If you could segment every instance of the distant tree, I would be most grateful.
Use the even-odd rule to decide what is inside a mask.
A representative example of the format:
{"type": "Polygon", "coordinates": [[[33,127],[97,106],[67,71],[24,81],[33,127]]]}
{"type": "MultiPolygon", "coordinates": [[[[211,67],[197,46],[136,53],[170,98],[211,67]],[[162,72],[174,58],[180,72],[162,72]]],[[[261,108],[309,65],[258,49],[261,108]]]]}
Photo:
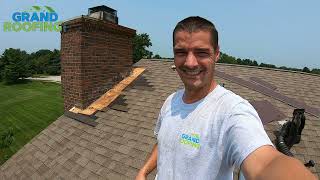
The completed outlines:
{"type": "Polygon", "coordinates": [[[146,55],[141,58],[151,59],[153,55],[153,52],[149,51],[147,51],[146,55]]]}
{"type": "Polygon", "coordinates": [[[145,58],[151,58],[152,56],[152,52],[147,50],[148,47],[152,46],[152,44],[148,34],[144,33],[135,35],[133,41],[133,61],[134,63],[139,61],[140,59],[145,58]]]}
{"type": "Polygon", "coordinates": [[[315,68],[311,70],[311,73],[316,74],[320,74],[320,69],[315,68]]]}
{"type": "Polygon", "coordinates": [[[233,57],[221,52],[220,54],[220,58],[218,62],[222,63],[233,64],[237,64],[237,61],[235,57],[233,57]]]}
{"type": "Polygon", "coordinates": [[[252,66],[258,66],[258,64],[256,60],[254,60],[252,66]]]}
{"type": "Polygon", "coordinates": [[[56,75],[60,75],[61,71],[60,58],[60,51],[55,49],[55,50],[52,51],[47,49],[42,49],[30,54],[31,64],[32,74],[43,74],[56,75]]]}
{"type": "Polygon", "coordinates": [[[273,68],[277,68],[275,65],[271,64],[262,63],[258,66],[262,67],[273,68]]]}
{"type": "Polygon", "coordinates": [[[30,56],[32,59],[40,57],[45,55],[53,53],[51,52],[53,51],[46,49],[41,49],[37,51],[30,54],[30,56]]]}
{"type": "Polygon", "coordinates": [[[157,54],[153,56],[153,59],[161,59],[163,58],[159,55],[157,54]]]}
{"type": "Polygon", "coordinates": [[[46,49],[41,49],[36,52],[30,54],[31,64],[32,74],[44,74],[48,66],[50,57],[52,52],[50,50],[46,49]]]}
{"type": "Polygon", "coordinates": [[[237,58],[236,60],[236,64],[242,64],[242,59],[241,58],[237,58]]]}
{"type": "Polygon", "coordinates": [[[51,54],[49,60],[48,65],[45,71],[50,75],[60,75],[61,73],[60,55],[60,51],[55,49],[51,54]]]}
{"type": "Polygon", "coordinates": [[[252,63],[253,62],[249,59],[244,59],[242,62],[243,65],[251,65],[252,63]]]}
{"type": "Polygon", "coordinates": [[[311,72],[309,68],[308,67],[304,67],[302,70],[302,72],[310,73],[311,72]]]}
{"type": "Polygon", "coordinates": [[[11,49],[6,49],[3,54],[1,59],[3,68],[1,74],[3,80],[8,84],[16,83],[20,78],[25,78],[31,76],[30,66],[29,59],[29,55],[24,51],[19,50],[21,49],[17,49],[9,48],[11,49]]]}
{"type": "Polygon", "coordinates": [[[293,71],[302,71],[302,69],[296,68],[288,68],[288,70],[293,71]]]}
{"type": "Polygon", "coordinates": [[[281,66],[281,67],[278,68],[281,69],[287,70],[288,68],[285,66],[281,66]]]}
{"type": "Polygon", "coordinates": [[[256,61],[253,61],[249,59],[244,59],[242,62],[243,65],[256,66],[258,65],[256,61]]]}
{"type": "Polygon", "coordinates": [[[2,59],[2,56],[0,56],[0,83],[2,80],[2,76],[4,68],[4,63],[2,59]]]}

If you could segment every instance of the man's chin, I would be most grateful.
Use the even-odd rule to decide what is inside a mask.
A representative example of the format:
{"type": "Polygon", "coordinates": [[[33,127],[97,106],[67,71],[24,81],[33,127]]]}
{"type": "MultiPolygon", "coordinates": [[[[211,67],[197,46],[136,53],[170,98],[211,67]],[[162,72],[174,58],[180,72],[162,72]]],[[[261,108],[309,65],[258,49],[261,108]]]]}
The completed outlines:
{"type": "Polygon", "coordinates": [[[191,82],[185,82],[184,85],[185,85],[185,89],[190,90],[196,90],[201,89],[202,86],[200,82],[195,82],[189,83],[191,82]]]}

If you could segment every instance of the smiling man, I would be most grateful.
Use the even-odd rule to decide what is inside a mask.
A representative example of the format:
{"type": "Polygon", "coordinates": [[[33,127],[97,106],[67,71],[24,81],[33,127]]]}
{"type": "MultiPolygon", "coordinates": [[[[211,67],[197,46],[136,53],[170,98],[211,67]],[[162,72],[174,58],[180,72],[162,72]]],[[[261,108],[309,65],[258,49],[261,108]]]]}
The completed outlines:
{"type": "Polygon", "coordinates": [[[154,147],[151,155],[139,172],[136,178],[138,180],[144,180],[153,169],[157,168],[157,180],[183,179],[181,180],[193,179],[209,180],[216,179],[232,179],[234,167],[240,168],[246,179],[316,179],[298,160],[286,156],[278,152],[273,146],[264,129],[258,114],[247,101],[230,91],[218,85],[214,78],[215,64],[219,58],[218,33],[214,25],[209,21],[200,17],[188,17],[177,24],[173,33],[174,64],[185,88],[174,93],[167,98],[161,109],[154,133],[157,137],[157,143],[154,147]]]}

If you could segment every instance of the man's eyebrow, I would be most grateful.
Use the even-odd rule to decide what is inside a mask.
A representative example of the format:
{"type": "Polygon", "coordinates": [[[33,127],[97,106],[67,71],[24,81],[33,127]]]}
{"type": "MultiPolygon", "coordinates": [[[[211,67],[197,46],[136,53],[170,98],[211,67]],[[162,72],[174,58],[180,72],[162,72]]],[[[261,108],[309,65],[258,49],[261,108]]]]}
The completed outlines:
{"type": "Polygon", "coordinates": [[[194,51],[204,51],[209,52],[211,50],[208,48],[195,48],[194,51]]]}
{"type": "Polygon", "coordinates": [[[186,49],[184,48],[174,48],[174,51],[186,51],[186,49]]]}

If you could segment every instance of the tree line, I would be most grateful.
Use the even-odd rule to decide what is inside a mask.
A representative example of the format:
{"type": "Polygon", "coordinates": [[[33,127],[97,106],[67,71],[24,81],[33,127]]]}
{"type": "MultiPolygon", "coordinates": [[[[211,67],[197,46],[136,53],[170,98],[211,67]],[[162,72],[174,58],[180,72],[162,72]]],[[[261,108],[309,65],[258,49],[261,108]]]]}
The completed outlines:
{"type": "Polygon", "coordinates": [[[284,66],[282,66],[278,67],[272,64],[263,63],[257,64],[259,63],[255,60],[247,59],[248,58],[244,59],[236,58],[234,57],[221,52],[220,56],[220,60],[218,62],[222,63],[233,64],[245,65],[252,66],[256,66],[269,68],[284,69],[282,70],[298,71],[303,72],[316,74],[320,74],[320,69],[316,68],[314,68],[311,70],[307,67],[301,68],[303,69],[296,68],[292,68],[284,66]]]}
{"type": "MultiPolygon", "coordinates": [[[[29,54],[25,51],[18,49],[8,48],[10,49],[6,49],[0,57],[0,81],[3,81],[7,84],[17,83],[19,80],[39,74],[54,75],[61,75],[60,55],[60,51],[56,49],[52,50],[42,49],[35,52],[29,54]]],[[[133,42],[133,63],[138,62],[141,58],[152,59],[174,59],[172,58],[164,58],[157,54],[153,55],[153,53],[147,49],[152,46],[152,44],[149,35],[145,33],[135,35],[133,42]]],[[[301,69],[297,68],[292,68],[284,66],[278,67],[272,64],[261,63],[259,64],[256,60],[236,58],[225,53],[221,53],[219,62],[222,63],[235,64],[273,68],[305,72],[309,73],[320,74],[320,69],[315,68],[311,70],[307,67],[301,69]]]]}
{"type": "Polygon", "coordinates": [[[37,74],[60,75],[61,71],[60,60],[60,50],[54,49],[53,51],[45,49],[39,50],[36,52],[29,54],[26,51],[18,49],[10,48],[6,49],[0,57],[0,80],[1,80],[8,84],[16,83],[19,79],[23,79],[31,76],[37,74]]]}

